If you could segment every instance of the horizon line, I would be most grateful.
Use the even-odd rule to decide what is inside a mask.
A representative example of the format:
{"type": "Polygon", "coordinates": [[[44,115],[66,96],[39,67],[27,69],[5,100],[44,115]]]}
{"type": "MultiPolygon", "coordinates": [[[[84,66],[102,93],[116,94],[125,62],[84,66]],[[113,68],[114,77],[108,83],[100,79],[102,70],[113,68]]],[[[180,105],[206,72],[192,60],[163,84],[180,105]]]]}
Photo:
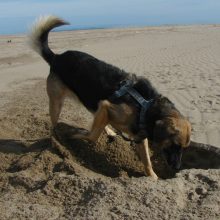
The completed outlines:
{"type": "MultiPolygon", "coordinates": [[[[220,23],[191,23],[179,24],[170,23],[166,24],[142,25],[122,25],[124,24],[118,25],[105,25],[93,26],[89,26],[75,27],[77,28],[72,27],[68,28],[69,27],[54,28],[56,29],[51,30],[51,32],[62,32],[69,31],[92,30],[96,30],[119,29],[134,28],[132,29],[138,28],[157,27],[165,27],[174,26],[178,27],[185,26],[209,26],[220,25],[220,23]]],[[[27,31],[23,31],[14,33],[6,33],[0,34],[0,36],[8,36],[21,35],[25,35],[29,33],[28,29],[27,27],[27,31]]]]}

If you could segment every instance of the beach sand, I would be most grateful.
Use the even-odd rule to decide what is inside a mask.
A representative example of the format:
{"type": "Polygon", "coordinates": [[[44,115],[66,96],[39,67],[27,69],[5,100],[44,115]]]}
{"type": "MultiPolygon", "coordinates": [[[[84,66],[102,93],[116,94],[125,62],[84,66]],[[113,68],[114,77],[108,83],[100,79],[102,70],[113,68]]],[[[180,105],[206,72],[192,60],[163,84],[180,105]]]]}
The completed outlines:
{"type": "Polygon", "coordinates": [[[29,48],[26,36],[0,36],[0,122],[0,197],[1,219],[25,218],[54,219],[220,219],[220,211],[220,152],[215,148],[216,156],[210,156],[207,149],[212,145],[220,148],[220,25],[203,25],[199,26],[176,26],[96,30],[88,30],[61,32],[54,32],[50,34],[50,46],[54,52],[59,53],[69,50],[80,50],[132,73],[147,77],[158,91],[169,98],[176,106],[192,123],[192,141],[204,143],[207,150],[190,159],[200,161],[199,156],[213,160],[215,164],[192,166],[188,160],[188,168],[181,171],[173,178],[155,182],[149,178],[143,176],[143,168],[129,143],[123,141],[118,137],[114,143],[108,144],[107,138],[103,134],[97,146],[71,141],[67,132],[78,126],[89,129],[93,117],[84,108],[71,100],[66,100],[60,119],[64,123],[60,125],[61,137],[66,148],[58,151],[51,146],[49,138],[50,124],[45,80],[48,75],[49,67],[41,57],[29,48]]]}

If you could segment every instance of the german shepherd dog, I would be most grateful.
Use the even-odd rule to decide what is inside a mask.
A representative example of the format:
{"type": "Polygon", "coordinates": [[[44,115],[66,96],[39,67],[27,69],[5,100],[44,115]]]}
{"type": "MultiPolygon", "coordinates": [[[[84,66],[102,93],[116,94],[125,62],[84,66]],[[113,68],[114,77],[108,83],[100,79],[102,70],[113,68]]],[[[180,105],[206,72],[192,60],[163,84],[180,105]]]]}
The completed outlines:
{"type": "Polygon", "coordinates": [[[54,28],[68,23],[58,17],[52,16],[46,16],[38,19],[34,25],[29,36],[31,47],[43,57],[50,67],[50,72],[47,81],[47,91],[49,98],[49,109],[52,125],[52,130],[57,124],[58,120],[65,97],[71,94],[77,97],[82,104],[91,112],[95,115],[90,132],[86,134],[76,134],[73,138],[82,139],[94,142],[98,139],[104,129],[108,135],[114,136],[116,133],[107,125],[110,125],[117,131],[125,133],[136,142],[136,149],[144,165],[146,174],[156,179],[158,178],[153,170],[149,154],[148,139],[153,147],[163,151],[168,164],[174,169],[179,169],[181,164],[182,150],[190,145],[191,126],[188,120],[177,110],[172,102],[167,98],[158,93],[148,80],[143,77],[138,77],[134,74],[128,73],[112,65],[106,63],[86,53],[77,51],[67,51],[61,54],[56,54],[48,47],[48,34],[54,28]],[[122,83],[128,81],[132,83],[132,89],[136,91],[144,100],[151,100],[150,105],[146,111],[142,120],[145,126],[140,127],[139,119],[142,106],[128,92],[117,98],[113,98],[116,91],[120,90],[122,83]]]}

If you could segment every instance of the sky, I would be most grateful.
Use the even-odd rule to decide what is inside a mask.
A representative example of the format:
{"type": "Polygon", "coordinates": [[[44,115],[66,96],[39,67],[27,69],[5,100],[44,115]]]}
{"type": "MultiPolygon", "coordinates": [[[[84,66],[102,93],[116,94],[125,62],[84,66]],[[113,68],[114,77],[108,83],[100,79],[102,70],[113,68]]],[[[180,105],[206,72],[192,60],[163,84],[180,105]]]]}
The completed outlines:
{"type": "Polygon", "coordinates": [[[62,27],[62,29],[79,29],[102,28],[118,27],[143,26],[174,25],[197,24],[220,24],[220,0],[125,0],[60,0],[0,0],[0,34],[11,34],[26,33],[35,19],[41,15],[47,15],[51,14],[56,15],[70,22],[71,26],[62,27]]]}

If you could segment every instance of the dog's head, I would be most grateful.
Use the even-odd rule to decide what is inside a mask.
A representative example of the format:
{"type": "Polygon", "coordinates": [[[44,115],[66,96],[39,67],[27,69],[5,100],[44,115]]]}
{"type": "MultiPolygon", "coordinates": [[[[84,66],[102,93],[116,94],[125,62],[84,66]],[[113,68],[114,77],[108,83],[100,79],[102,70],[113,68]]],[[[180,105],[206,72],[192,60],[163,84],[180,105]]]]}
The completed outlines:
{"type": "Polygon", "coordinates": [[[162,150],[164,154],[168,164],[174,169],[180,169],[181,164],[182,152],[184,148],[188,147],[190,142],[191,128],[189,121],[184,118],[180,117],[167,117],[162,120],[158,120],[155,125],[154,132],[154,141],[153,139],[154,144],[162,150]]]}

